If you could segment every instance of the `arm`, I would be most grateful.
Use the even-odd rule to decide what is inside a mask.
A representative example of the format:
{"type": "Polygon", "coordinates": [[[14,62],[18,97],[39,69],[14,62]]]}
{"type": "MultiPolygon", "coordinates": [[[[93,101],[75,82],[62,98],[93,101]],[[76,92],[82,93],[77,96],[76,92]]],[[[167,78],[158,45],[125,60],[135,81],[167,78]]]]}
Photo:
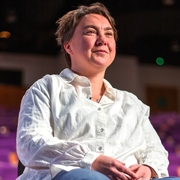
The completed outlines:
{"type": "Polygon", "coordinates": [[[23,163],[26,166],[37,169],[42,168],[48,168],[55,164],[68,166],[72,166],[89,168],[92,162],[99,154],[91,152],[88,147],[83,145],[76,141],[66,141],[53,136],[54,133],[53,128],[53,121],[51,110],[51,88],[48,82],[50,78],[44,78],[43,80],[39,81],[32,86],[26,93],[22,100],[19,116],[18,128],[17,133],[17,152],[20,159],[23,163]]]}
{"type": "Polygon", "coordinates": [[[137,179],[138,176],[129,168],[126,167],[125,164],[111,157],[110,157],[103,155],[99,155],[95,160],[92,165],[92,169],[100,172],[104,174],[109,177],[109,178],[113,180],[114,179],[128,180],[131,179],[137,179]]]}
{"type": "Polygon", "coordinates": [[[144,132],[144,134],[147,146],[146,149],[139,154],[140,164],[150,168],[151,172],[151,177],[163,177],[168,176],[168,173],[167,168],[169,163],[167,158],[168,154],[166,150],[164,148],[159,137],[156,132],[149,120],[148,116],[148,112],[143,116],[145,117],[142,123],[142,127],[144,132]]]}

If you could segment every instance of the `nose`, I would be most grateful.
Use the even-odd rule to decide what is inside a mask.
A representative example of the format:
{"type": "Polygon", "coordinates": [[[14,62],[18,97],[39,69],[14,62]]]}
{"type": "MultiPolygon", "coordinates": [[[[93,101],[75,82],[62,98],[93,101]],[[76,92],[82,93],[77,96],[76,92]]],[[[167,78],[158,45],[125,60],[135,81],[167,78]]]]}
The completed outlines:
{"type": "Polygon", "coordinates": [[[107,44],[106,37],[103,35],[99,35],[96,41],[96,45],[106,45],[107,44]]]}

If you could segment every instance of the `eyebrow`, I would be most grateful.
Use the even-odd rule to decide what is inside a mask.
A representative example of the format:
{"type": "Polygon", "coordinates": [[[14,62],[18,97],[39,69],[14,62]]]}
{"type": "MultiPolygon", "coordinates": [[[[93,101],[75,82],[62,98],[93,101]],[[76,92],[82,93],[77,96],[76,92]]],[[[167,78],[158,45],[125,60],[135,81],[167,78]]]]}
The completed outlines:
{"type": "MultiPolygon", "coordinates": [[[[84,27],[83,30],[89,28],[99,29],[97,27],[97,26],[92,25],[88,25],[84,27]]],[[[107,27],[103,29],[106,30],[108,30],[106,31],[110,30],[114,31],[112,27],[107,27]]]]}

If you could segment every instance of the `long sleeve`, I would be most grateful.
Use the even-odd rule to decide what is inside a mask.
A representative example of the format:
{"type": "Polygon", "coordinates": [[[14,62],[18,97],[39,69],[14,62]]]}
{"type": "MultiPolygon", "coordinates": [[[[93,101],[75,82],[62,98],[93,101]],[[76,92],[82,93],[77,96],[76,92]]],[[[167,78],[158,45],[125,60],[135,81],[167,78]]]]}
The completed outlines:
{"type": "Polygon", "coordinates": [[[167,152],[164,148],[157,134],[149,121],[149,107],[144,104],[134,95],[125,91],[121,91],[114,88],[105,80],[106,90],[99,103],[94,102],[89,99],[91,95],[91,85],[88,79],[77,75],[68,69],[66,69],[59,75],[47,75],[33,84],[23,97],[20,110],[17,134],[17,152],[20,159],[26,167],[25,171],[19,180],[24,180],[27,176],[37,180],[47,180],[53,177],[61,170],[70,170],[76,168],[90,168],[94,160],[101,154],[115,158],[128,166],[139,163],[147,165],[153,168],[157,173],[159,177],[168,176],[167,167],[168,165],[167,152]]]}
{"type": "Polygon", "coordinates": [[[35,83],[26,93],[22,100],[20,113],[19,114],[19,118],[17,134],[17,152],[20,159],[24,165],[33,169],[50,168],[55,165],[71,166],[82,167],[90,168],[92,161],[100,154],[91,152],[87,146],[83,145],[79,142],[74,140],[69,141],[58,138],[53,136],[54,132],[54,120],[52,114],[51,103],[51,86],[47,86],[50,84],[48,76],[42,80],[35,83]]]}
{"type": "Polygon", "coordinates": [[[146,142],[146,148],[144,151],[140,152],[140,163],[143,164],[147,165],[153,168],[156,172],[159,178],[160,177],[167,177],[168,175],[167,166],[168,168],[169,162],[167,157],[168,155],[168,153],[164,148],[159,137],[153,127],[149,120],[148,115],[149,114],[147,111],[145,115],[144,113],[144,119],[142,122],[143,129],[146,142]]]}

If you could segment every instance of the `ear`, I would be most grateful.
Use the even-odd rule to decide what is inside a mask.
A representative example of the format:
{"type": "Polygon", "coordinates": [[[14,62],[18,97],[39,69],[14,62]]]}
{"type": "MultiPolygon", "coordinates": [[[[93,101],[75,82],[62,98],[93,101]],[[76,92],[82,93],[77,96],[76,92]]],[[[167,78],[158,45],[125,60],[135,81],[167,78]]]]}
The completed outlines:
{"type": "Polygon", "coordinates": [[[64,46],[65,51],[69,54],[72,54],[72,50],[70,44],[71,43],[65,43],[64,46]]]}

